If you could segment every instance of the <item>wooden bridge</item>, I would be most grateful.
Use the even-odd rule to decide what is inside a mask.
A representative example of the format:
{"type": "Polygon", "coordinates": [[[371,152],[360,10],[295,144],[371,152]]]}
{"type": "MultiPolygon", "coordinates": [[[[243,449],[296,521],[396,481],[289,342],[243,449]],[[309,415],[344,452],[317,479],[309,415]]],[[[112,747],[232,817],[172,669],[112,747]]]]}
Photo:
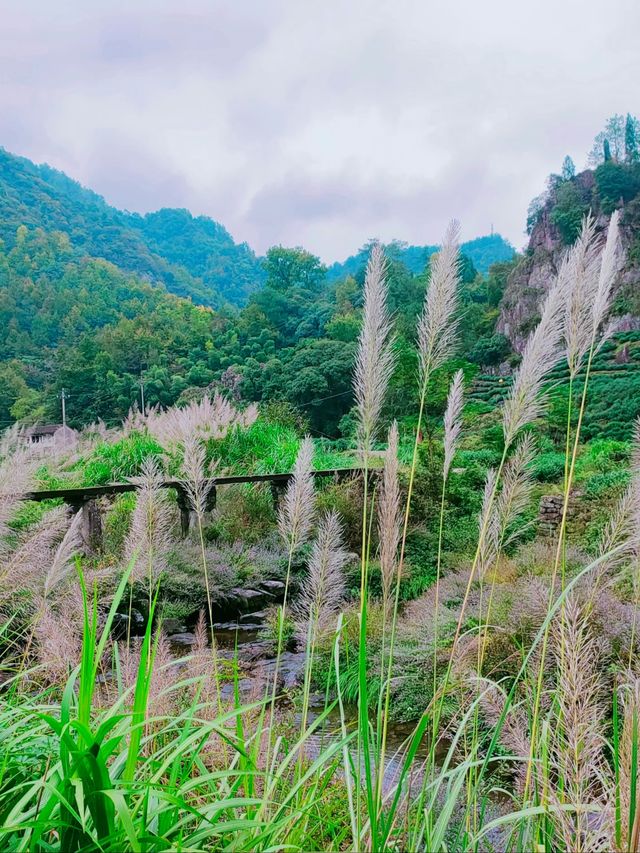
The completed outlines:
{"type": "MultiPolygon", "coordinates": [[[[99,550],[102,544],[102,521],[98,498],[138,491],[139,485],[134,482],[128,482],[82,487],[31,491],[20,496],[24,501],[62,500],[75,513],[82,512],[81,534],[85,549],[89,553],[99,550]]],[[[206,481],[207,499],[207,509],[211,510],[215,507],[217,499],[217,490],[219,486],[258,483],[269,483],[276,508],[280,497],[294,473],[276,473],[245,475],[223,476],[211,478],[206,481]]],[[[177,504],[180,512],[182,536],[187,537],[192,524],[194,513],[190,503],[185,481],[177,480],[168,480],[163,482],[161,487],[174,490],[177,494],[177,504]]],[[[364,472],[362,468],[340,468],[312,471],[315,478],[331,478],[337,482],[356,477],[364,472]]]]}

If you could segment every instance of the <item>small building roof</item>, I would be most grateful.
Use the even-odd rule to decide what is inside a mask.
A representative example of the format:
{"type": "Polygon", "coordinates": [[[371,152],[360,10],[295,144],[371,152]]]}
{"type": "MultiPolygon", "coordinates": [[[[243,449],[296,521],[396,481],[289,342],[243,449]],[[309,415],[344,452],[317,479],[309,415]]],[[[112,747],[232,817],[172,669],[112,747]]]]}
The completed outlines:
{"type": "Polygon", "coordinates": [[[62,429],[62,424],[43,424],[41,425],[36,425],[25,430],[25,437],[30,438],[52,436],[60,429],[62,429]]]}

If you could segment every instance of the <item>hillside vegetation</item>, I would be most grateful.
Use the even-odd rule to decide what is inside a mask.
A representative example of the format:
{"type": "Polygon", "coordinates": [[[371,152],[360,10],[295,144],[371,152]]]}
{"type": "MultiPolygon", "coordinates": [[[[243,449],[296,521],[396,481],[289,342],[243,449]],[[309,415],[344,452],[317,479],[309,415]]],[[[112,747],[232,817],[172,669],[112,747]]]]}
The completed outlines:
{"type": "Polygon", "coordinates": [[[259,288],[264,278],[260,262],[247,244],[236,244],[223,226],[206,217],[194,217],[186,210],[165,209],[143,216],[121,211],[107,204],[103,198],[48,165],[36,165],[24,158],[17,157],[0,148],[0,237],[8,248],[15,246],[18,226],[41,227],[47,232],[60,231],[68,236],[75,253],[104,259],[153,283],[162,283],[168,291],[207,306],[220,306],[226,303],[242,304],[253,291],[259,288]]]}

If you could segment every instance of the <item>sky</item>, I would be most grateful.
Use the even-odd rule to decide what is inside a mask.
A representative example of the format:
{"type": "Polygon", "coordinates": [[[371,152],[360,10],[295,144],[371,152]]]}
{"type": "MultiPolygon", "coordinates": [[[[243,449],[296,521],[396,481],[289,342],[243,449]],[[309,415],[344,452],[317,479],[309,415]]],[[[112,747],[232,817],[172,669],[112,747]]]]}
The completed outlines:
{"type": "Polygon", "coordinates": [[[368,238],[400,239],[413,244],[437,243],[451,217],[461,220],[464,240],[496,230],[522,248],[527,206],[568,153],[582,168],[593,138],[613,112],[640,114],[638,99],[640,10],[639,0],[454,0],[130,0],[21,0],[20,4],[4,0],[0,16],[0,144],[10,151],[57,167],[123,209],[145,212],[163,207],[184,207],[222,222],[238,241],[246,240],[261,254],[272,244],[301,245],[330,262],[354,253],[368,238]]]}

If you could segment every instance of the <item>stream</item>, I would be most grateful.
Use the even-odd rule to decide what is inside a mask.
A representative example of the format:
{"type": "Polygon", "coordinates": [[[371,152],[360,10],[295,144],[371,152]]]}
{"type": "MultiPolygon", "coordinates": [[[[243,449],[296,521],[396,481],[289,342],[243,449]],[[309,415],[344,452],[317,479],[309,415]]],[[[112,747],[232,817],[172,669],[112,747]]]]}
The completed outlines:
{"type": "MultiPolygon", "coordinates": [[[[213,627],[219,655],[228,660],[237,659],[241,671],[238,685],[241,699],[248,701],[263,696],[267,684],[272,682],[276,666],[272,643],[261,638],[263,611],[255,611],[242,614],[234,621],[214,623],[213,627]]],[[[396,780],[401,769],[403,748],[414,729],[413,724],[390,723],[388,727],[384,781],[383,787],[388,791],[396,780]]],[[[284,651],[281,655],[278,670],[279,692],[285,696],[279,701],[287,702],[286,693],[300,685],[304,677],[305,652],[284,651]]],[[[339,711],[336,707],[307,739],[306,753],[309,758],[317,757],[331,740],[341,736],[341,727],[339,711]]],[[[183,656],[189,653],[195,641],[194,633],[186,631],[167,635],[175,655],[183,656]]],[[[325,703],[324,695],[312,693],[307,726],[314,722],[323,711],[325,703]]],[[[346,705],[345,710],[347,729],[353,731],[357,721],[357,707],[346,705]]],[[[234,686],[230,681],[222,686],[222,697],[230,700],[233,698],[234,686]]],[[[416,765],[420,766],[420,758],[426,758],[426,748],[423,744],[419,750],[416,765]]],[[[302,723],[299,712],[294,719],[297,724],[302,723]]],[[[423,775],[418,771],[415,775],[415,782],[423,775]]]]}

